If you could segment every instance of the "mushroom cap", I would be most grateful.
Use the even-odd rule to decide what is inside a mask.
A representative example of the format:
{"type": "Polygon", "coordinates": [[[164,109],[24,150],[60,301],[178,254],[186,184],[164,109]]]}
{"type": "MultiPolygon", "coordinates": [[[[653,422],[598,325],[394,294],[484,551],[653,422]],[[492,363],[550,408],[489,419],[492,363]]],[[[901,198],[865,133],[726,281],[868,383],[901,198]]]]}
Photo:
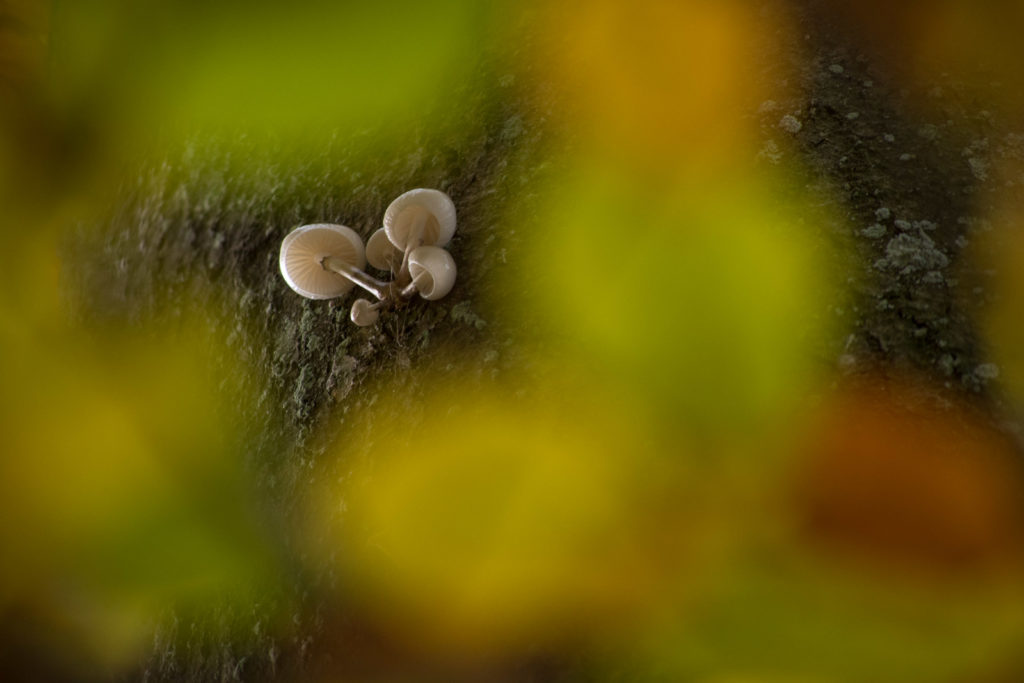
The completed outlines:
{"type": "Polygon", "coordinates": [[[397,248],[389,239],[383,227],[372,234],[366,244],[365,253],[367,261],[377,269],[384,270],[396,271],[400,268],[403,258],[403,251],[397,248]]]}
{"type": "Polygon", "coordinates": [[[456,266],[454,260],[448,251],[442,248],[434,246],[420,246],[411,251],[409,258],[409,271],[417,290],[423,298],[430,300],[437,300],[446,295],[453,287],[456,277],[456,266]]]}
{"type": "Polygon", "coordinates": [[[418,188],[403,193],[387,207],[383,221],[384,229],[389,239],[396,247],[404,252],[415,226],[419,223],[423,223],[422,244],[444,246],[451,240],[456,228],[456,213],[454,204],[448,195],[438,190],[418,188]]]}
{"type": "Polygon", "coordinates": [[[357,299],[353,304],[350,313],[350,319],[358,326],[364,327],[369,326],[375,323],[379,316],[379,310],[369,301],[365,299],[357,299]]]}
{"type": "Polygon", "coordinates": [[[360,269],[365,266],[365,255],[362,241],[355,231],[343,225],[329,224],[311,224],[295,228],[282,242],[279,261],[281,273],[290,287],[299,294],[310,299],[328,299],[343,295],[354,286],[352,282],[341,275],[323,268],[322,262],[327,256],[340,259],[360,269]]]}

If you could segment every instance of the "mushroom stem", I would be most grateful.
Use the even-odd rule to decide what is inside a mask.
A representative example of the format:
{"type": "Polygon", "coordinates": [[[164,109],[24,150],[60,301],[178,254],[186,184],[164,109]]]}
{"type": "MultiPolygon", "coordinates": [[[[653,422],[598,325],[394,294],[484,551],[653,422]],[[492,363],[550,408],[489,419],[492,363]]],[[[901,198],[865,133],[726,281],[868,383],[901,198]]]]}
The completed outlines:
{"type": "Polygon", "coordinates": [[[424,213],[420,213],[415,219],[415,221],[409,233],[409,237],[406,243],[401,266],[396,276],[396,282],[405,283],[409,277],[409,256],[412,251],[422,243],[423,234],[428,220],[428,215],[424,213]]]}
{"type": "Polygon", "coordinates": [[[400,290],[399,295],[402,298],[410,298],[417,293],[417,283],[414,281],[407,285],[407,286],[400,290]]]}
{"type": "Polygon", "coordinates": [[[372,294],[381,301],[391,298],[393,289],[392,283],[383,282],[372,277],[343,260],[335,257],[325,256],[320,261],[321,268],[339,274],[372,294]]]}

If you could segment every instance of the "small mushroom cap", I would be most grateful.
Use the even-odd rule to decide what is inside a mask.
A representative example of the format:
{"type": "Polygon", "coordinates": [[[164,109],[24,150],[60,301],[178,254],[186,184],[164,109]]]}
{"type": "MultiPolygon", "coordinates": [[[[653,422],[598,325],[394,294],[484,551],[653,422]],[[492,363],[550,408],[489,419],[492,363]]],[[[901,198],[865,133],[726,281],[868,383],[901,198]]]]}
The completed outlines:
{"type": "Polygon", "coordinates": [[[453,258],[445,249],[434,246],[420,246],[411,252],[409,258],[409,271],[417,290],[423,298],[430,300],[436,300],[445,296],[453,287],[456,277],[456,266],[453,258]]]}
{"type": "Polygon", "coordinates": [[[363,327],[373,325],[377,320],[379,316],[379,309],[366,299],[357,299],[353,304],[350,313],[350,319],[358,326],[363,327]]]}
{"type": "Polygon", "coordinates": [[[367,242],[365,252],[367,261],[377,269],[384,270],[397,271],[401,266],[404,252],[393,245],[383,228],[374,232],[367,242]]]}
{"type": "Polygon", "coordinates": [[[343,295],[353,287],[353,282],[338,274],[322,268],[322,260],[328,257],[338,258],[360,269],[365,265],[364,247],[357,233],[346,226],[333,224],[312,224],[295,228],[282,242],[279,261],[281,273],[290,287],[299,294],[310,299],[328,299],[343,295]]]}
{"type": "Polygon", "coordinates": [[[456,215],[454,203],[448,195],[438,190],[421,188],[411,190],[401,195],[388,206],[383,221],[384,229],[389,239],[396,247],[404,252],[417,226],[422,225],[421,244],[443,246],[449,242],[454,234],[456,226],[456,215]]]}

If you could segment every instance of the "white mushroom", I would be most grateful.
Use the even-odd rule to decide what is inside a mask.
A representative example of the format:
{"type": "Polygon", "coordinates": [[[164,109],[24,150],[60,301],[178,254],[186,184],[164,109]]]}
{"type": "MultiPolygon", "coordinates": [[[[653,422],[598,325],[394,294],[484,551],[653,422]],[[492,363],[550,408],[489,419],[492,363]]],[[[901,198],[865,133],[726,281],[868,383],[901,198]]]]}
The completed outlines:
{"type": "Polygon", "coordinates": [[[314,299],[324,299],[337,297],[347,293],[355,283],[381,300],[391,296],[391,285],[371,277],[361,270],[366,262],[363,244],[357,233],[347,226],[332,224],[312,224],[296,228],[283,240],[280,255],[280,266],[282,274],[291,288],[303,296],[314,299]]]}
{"type": "Polygon", "coordinates": [[[372,303],[365,299],[357,299],[353,304],[350,313],[350,319],[358,326],[363,327],[373,325],[377,320],[379,316],[379,309],[380,303],[372,303]]]}
{"type": "Polygon", "coordinates": [[[451,291],[456,279],[456,268],[454,260],[449,252],[439,247],[433,246],[421,246],[416,248],[410,253],[408,262],[412,283],[409,287],[415,287],[422,297],[429,300],[436,300],[441,298],[451,291]]]}
{"type": "Polygon", "coordinates": [[[386,210],[383,222],[384,229],[390,241],[400,250],[407,253],[410,249],[422,245],[431,245],[444,246],[451,240],[456,228],[456,213],[454,204],[448,195],[438,190],[420,188],[405,192],[393,201],[386,210]]]}
{"type": "Polygon", "coordinates": [[[282,274],[289,286],[300,295],[314,299],[326,299],[344,295],[355,284],[373,294],[379,302],[357,299],[351,308],[350,319],[358,326],[369,326],[377,321],[381,305],[393,299],[403,299],[418,293],[427,300],[440,299],[452,289],[456,278],[456,269],[453,257],[441,247],[450,241],[455,230],[455,209],[451,199],[439,190],[417,189],[403,194],[388,207],[384,220],[384,227],[371,236],[365,249],[357,233],[344,225],[320,223],[302,226],[292,231],[282,242],[279,263],[282,274]],[[375,268],[394,272],[393,282],[384,282],[367,275],[362,269],[368,260],[375,268]]]}
{"type": "Polygon", "coordinates": [[[367,261],[373,266],[380,270],[399,271],[403,258],[403,251],[394,246],[387,236],[386,231],[382,228],[374,232],[367,242],[365,252],[367,261]]]}
{"type": "Polygon", "coordinates": [[[365,256],[362,241],[355,232],[346,226],[330,224],[312,224],[297,228],[284,238],[281,246],[279,262],[281,272],[288,285],[302,296],[313,299],[327,299],[341,296],[352,288],[353,281],[341,274],[325,268],[324,263],[328,259],[349,264],[352,268],[361,269],[365,264],[365,256]]]}

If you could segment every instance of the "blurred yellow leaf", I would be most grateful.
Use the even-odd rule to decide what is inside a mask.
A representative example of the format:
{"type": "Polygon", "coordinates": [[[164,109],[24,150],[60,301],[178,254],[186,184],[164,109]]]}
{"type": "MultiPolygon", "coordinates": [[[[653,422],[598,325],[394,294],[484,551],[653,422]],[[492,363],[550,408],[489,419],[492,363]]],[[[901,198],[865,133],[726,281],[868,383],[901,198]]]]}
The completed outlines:
{"type": "Polygon", "coordinates": [[[378,124],[415,121],[444,94],[438,87],[455,84],[473,62],[465,56],[479,48],[473,38],[486,23],[487,12],[473,3],[457,0],[430,3],[398,2],[371,6],[349,3],[312,2],[297,9],[262,0],[245,3],[170,3],[105,0],[61,5],[54,19],[55,81],[62,103],[74,113],[81,113],[88,102],[99,102],[117,122],[137,134],[152,126],[193,128],[269,129],[280,135],[358,129],[378,124]]]}
{"type": "MultiPolygon", "coordinates": [[[[422,423],[402,419],[403,412],[387,402],[374,406],[372,459],[316,494],[310,535],[318,557],[337,557],[353,599],[374,624],[412,648],[454,658],[475,658],[519,650],[531,643],[576,640],[624,627],[658,597],[657,588],[687,554],[694,563],[691,533],[679,512],[687,503],[673,504],[681,462],[654,451],[638,417],[613,411],[589,399],[518,401],[454,385],[436,387],[424,399],[430,410],[422,423]],[[339,508],[344,510],[336,529],[319,542],[339,508]]],[[[339,462],[351,466],[355,447],[342,443],[338,453],[339,462]]]]}
{"type": "Polygon", "coordinates": [[[625,173],[584,157],[561,181],[530,230],[527,258],[512,274],[531,294],[510,299],[528,317],[540,318],[546,347],[558,346],[608,380],[624,384],[638,401],[659,403],[671,410],[680,425],[726,433],[776,421],[798,402],[816,379],[814,353],[831,332],[823,314],[838,274],[812,212],[788,203],[779,187],[753,176],[735,178],[731,183],[642,185],[625,173]]]}
{"type": "Polygon", "coordinates": [[[51,626],[56,658],[81,651],[85,660],[74,665],[119,667],[133,661],[150,640],[157,617],[168,608],[196,609],[208,601],[250,600],[268,588],[274,564],[272,551],[247,496],[238,440],[209,372],[211,345],[203,346],[203,335],[193,334],[189,343],[147,340],[112,334],[95,337],[68,326],[61,337],[37,332],[30,347],[1,340],[0,430],[4,440],[0,468],[0,609],[27,610],[38,623],[51,626]]]}

